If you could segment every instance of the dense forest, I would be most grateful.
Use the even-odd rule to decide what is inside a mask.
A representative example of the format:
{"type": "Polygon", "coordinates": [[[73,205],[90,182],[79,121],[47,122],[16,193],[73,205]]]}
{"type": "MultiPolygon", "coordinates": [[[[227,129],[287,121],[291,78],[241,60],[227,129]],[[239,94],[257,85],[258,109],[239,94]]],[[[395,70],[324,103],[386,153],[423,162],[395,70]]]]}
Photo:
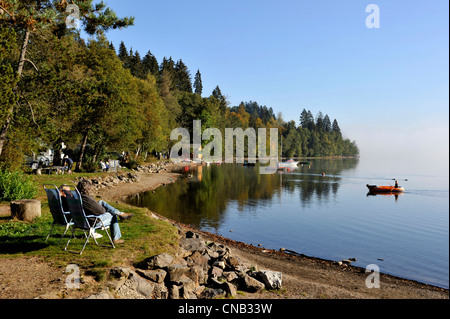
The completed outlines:
{"type": "Polygon", "coordinates": [[[173,57],[164,57],[161,62],[149,51],[143,56],[122,42],[117,49],[108,40],[105,34],[109,29],[121,28],[133,25],[133,18],[120,18],[103,3],[93,4],[92,0],[78,0],[83,28],[91,37],[87,40],[83,39],[77,29],[67,28],[67,1],[12,1],[0,0],[0,167],[13,170],[21,167],[26,157],[38,154],[50,148],[54,150],[56,163],[62,152],[67,153],[76,161],[78,170],[93,170],[101,159],[118,157],[124,153],[129,161],[141,161],[155,152],[168,152],[175,141],[170,141],[170,134],[173,129],[180,127],[192,130],[193,120],[202,120],[202,129],[213,127],[224,132],[225,128],[279,128],[283,143],[283,157],[314,156],[351,156],[359,153],[356,143],[343,138],[338,122],[319,112],[316,116],[305,109],[299,108],[299,122],[283,120],[281,114],[275,115],[273,109],[251,101],[232,107],[218,85],[211,93],[204,92],[200,69],[193,75],[181,58],[174,62],[173,57]]]}

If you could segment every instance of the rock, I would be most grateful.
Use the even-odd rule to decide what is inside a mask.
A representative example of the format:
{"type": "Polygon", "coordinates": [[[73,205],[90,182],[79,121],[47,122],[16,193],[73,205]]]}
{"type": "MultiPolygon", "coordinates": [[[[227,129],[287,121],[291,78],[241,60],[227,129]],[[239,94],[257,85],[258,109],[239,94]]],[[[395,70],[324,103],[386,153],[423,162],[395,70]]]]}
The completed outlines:
{"type": "Polygon", "coordinates": [[[281,289],[282,285],[282,273],[280,272],[276,272],[267,270],[263,270],[258,273],[258,274],[267,289],[281,289]]]}
{"type": "Polygon", "coordinates": [[[223,274],[223,269],[222,269],[218,267],[213,266],[211,269],[210,274],[211,278],[220,278],[223,274]]]}
{"type": "Polygon", "coordinates": [[[152,281],[153,282],[157,283],[161,283],[164,282],[165,277],[166,279],[167,272],[162,269],[150,270],[141,270],[139,269],[135,271],[142,277],[152,281]]]}
{"type": "Polygon", "coordinates": [[[222,277],[228,282],[232,282],[237,279],[238,279],[238,275],[234,271],[230,271],[228,272],[223,272],[222,277]]]}
{"type": "Polygon", "coordinates": [[[170,265],[166,267],[166,268],[168,276],[168,280],[171,282],[173,282],[178,283],[183,275],[187,274],[190,268],[184,265],[170,265]]]}
{"type": "Polygon", "coordinates": [[[142,269],[143,269],[164,268],[168,266],[173,262],[174,258],[174,257],[168,254],[164,253],[157,255],[146,259],[138,265],[142,269]]]}
{"type": "Polygon", "coordinates": [[[222,289],[218,288],[219,289],[208,288],[203,291],[203,292],[200,296],[200,298],[204,299],[208,299],[223,298],[226,296],[226,291],[222,289]]]}
{"type": "Polygon", "coordinates": [[[130,275],[126,281],[117,289],[116,294],[122,299],[168,299],[168,290],[164,284],[153,283],[141,277],[135,272],[131,270],[130,275]]]}
{"type": "Polygon", "coordinates": [[[206,245],[204,241],[199,238],[182,238],[180,241],[180,246],[184,249],[193,253],[193,252],[197,251],[202,253],[206,251],[206,245]]]}
{"type": "Polygon", "coordinates": [[[199,235],[194,233],[195,232],[189,231],[187,233],[186,231],[185,237],[188,238],[200,238],[199,235]]]}
{"type": "Polygon", "coordinates": [[[231,256],[230,256],[226,259],[226,263],[228,267],[229,268],[235,270],[241,264],[238,258],[231,256]]]}
{"type": "Polygon", "coordinates": [[[206,272],[202,267],[195,265],[191,267],[190,267],[188,272],[186,274],[187,278],[188,277],[196,283],[196,285],[200,285],[206,283],[207,281],[207,276],[206,272]]]}
{"type": "Polygon", "coordinates": [[[209,267],[208,263],[210,260],[210,259],[209,255],[205,255],[200,253],[201,252],[193,252],[195,253],[188,257],[187,257],[186,261],[188,266],[191,267],[195,265],[199,266],[205,271],[207,271],[209,267]]]}
{"type": "Polygon", "coordinates": [[[92,295],[84,299],[104,300],[115,299],[113,295],[106,289],[104,289],[104,290],[97,294],[92,295]]]}
{"type": "Polygon", "coordinates": [[[228,282],[223,282],[216,280],[218,279],[213,278],[212,280],[211,278],[209,283],[213,286],[211,287],[218,289],[223,290],[226,292],[226,296],[229,297],[235,297],[237,293],[237,291],[236,287],[232,284],[228,282]]]}
{"type": "Polygon", "coordinates": [[[223,269],[221,270],[225,269],[226,266],[224,261],[215,261],[213,264],[213,266],[217,267],[223,269]]]}
{"type": "Polygon", "coordinates": [[[265,288],[265,284],[250,276],[244,273],[243,277],[240,278],[239,283],[240,290],[247,291],[245,292],[255,293],[260,291],[265,288]]]}

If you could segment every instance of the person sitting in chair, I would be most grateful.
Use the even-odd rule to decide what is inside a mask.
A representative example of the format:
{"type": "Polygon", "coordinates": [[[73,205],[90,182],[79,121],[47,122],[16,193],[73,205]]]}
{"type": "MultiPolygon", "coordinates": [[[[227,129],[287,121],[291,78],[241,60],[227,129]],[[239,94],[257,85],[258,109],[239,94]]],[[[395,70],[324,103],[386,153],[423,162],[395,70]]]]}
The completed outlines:
{"type": "MultiPolygon", "coordinates": [[[[97,202],[94,198],[89,195],[91,192],[91,186],[88,181],[82,180],[77,184],[77,188],[81,195],[84,210],[87,215],[92,215],[99,216],[105,224],[110,223],[111,234],[113,239],[114,244],[120,244],[124,243],[121,234],[118,219],[123,220],[128,220],[132,218],[133,214],[129,214],[121,212],[106,202],[102,200],[97,202]]],[[[63,199],[68,195],[64,192],[68,190],[63,188],[60,192],[61,194],[63,206],[68,206],[63,199]]],[[[66,207],[63,209],[66,210],[66,207]]]]}

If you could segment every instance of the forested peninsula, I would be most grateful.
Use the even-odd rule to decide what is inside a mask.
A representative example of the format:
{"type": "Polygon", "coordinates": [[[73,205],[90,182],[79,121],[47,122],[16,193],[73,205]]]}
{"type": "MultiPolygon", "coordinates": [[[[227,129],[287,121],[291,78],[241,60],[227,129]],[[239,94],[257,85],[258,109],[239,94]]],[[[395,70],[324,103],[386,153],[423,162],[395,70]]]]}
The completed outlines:
{"type": "Polygon", "coordinates": [[[168,152],[175,141],[170,141],[170,134],[174,128],[191,128],[194,120],[202,120],[202,129],[217,128],[222,132],[227,128],[278,128],[283,142],[282,157],[354,156],[360,153],[355,142],[344,138],[337,120],[319,112],[315,114],[300,105],[298,122],[284,120],[281,113],[276,114],[272,108],[253,101],[242,102],[238,105],[232,106],[218,84],[212,92],[204,92],[200,69],[192,74],[181,58],[176,61],[171,57],[164,57],[161,62],[149,51],[143,55],[127,47],[123,41],[118,49],[107,39],[106,32],[110,29],[129,27],[135,22],[133,18],[120,18],[103,3],[94,5],[88,0],[79,2],[81,14],[80,27],[91,36],[86,40],[81,35],[80,29],[67,27],[66,18],[67,1],[0,1],[0,169],[14,170],[22,167],[27,157],[35,155],[48,149],[54,150],[55,161],[59,161],[62,153],[68,154],[75,160],[77,171],[90,171],[97,168],[101,159],[118,157],[126,153],[128,161],[142,161],[155,152],[168,152]]]}

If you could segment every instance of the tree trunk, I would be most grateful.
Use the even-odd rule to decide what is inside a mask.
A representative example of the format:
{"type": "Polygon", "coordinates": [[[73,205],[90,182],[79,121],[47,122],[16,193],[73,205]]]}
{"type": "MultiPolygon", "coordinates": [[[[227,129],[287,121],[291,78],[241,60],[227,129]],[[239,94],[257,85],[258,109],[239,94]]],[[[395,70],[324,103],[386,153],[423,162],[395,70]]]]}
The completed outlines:
{"type": "Polygon", "coordinates": [[[82,167],[82,161],[84,156],[85,150],[87,144],[88,136],[88,132],[86,132],[84,138],[83,143],[81,148],[79,157],[78,162],[76,167],[76,171],[78,172],[81,171],[82,167]]]}
{"type": "Polygon", "coordinates": [[[25,200],[12,201],[10,204],[11,216],[19,220],[31,222],[36,218],[41,216],[41,202],[38,200],[31,200],[27,199],[25,200]]]}
{"type": "Polygon", "coordinates": [[[61,166],[62,164],[61,153],[62,155],[62,140],[60,136],[55,143],[53,145],[54,154],[53,159],[53,165],[56,166],[61,166]]]}
{"type": "MultiPolygon", "coordinates": [[[[5,122],[1,128],[0,133],[0,155],[2,154],[3,148],[6,141],[6,137],[9,129],[13,114],[14,110],[14,104],[12,104],[7,113],[6,117],[5,122]]],[[[26,53],[30,35],[31,32],[28,28],[25,33],[25,36],[21,51],[21,52],[18,69],[17,73],[17,77],[20,78],[23,71],[25,60],[26,53]]],[[[17,93],[17,83],[14,89],[17,93]]]]}

